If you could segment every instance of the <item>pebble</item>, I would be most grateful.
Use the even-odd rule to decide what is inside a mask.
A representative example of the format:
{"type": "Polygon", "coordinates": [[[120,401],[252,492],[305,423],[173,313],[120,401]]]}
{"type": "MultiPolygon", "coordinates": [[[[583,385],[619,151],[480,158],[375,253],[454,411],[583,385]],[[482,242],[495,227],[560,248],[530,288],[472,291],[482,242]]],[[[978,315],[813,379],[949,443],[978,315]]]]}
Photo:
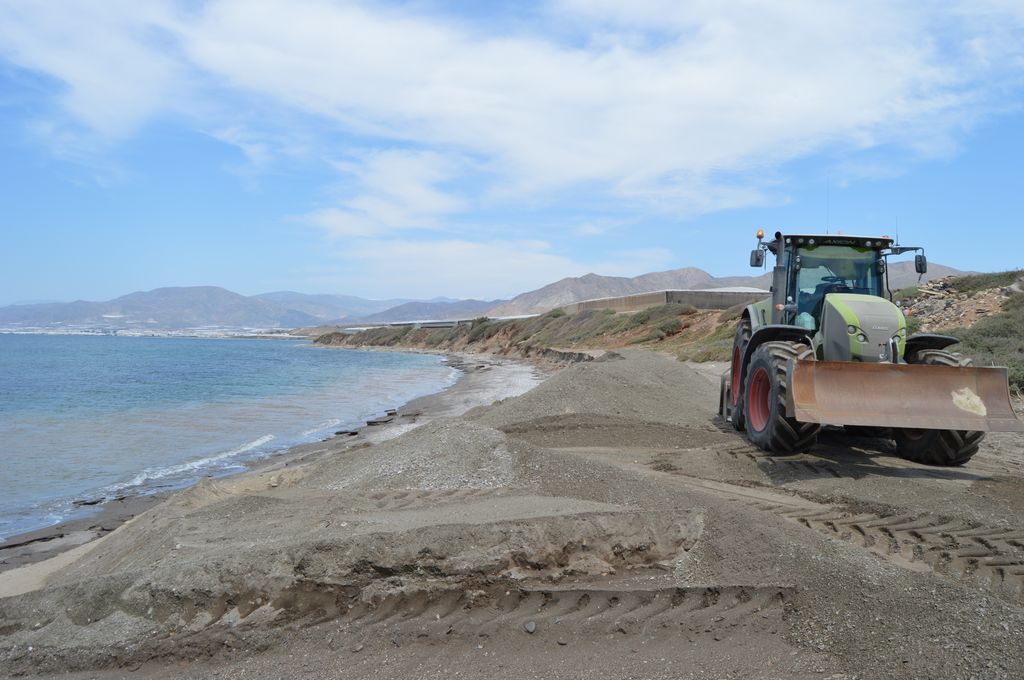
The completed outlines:
{"type": "Polygon", "coordinates": [[[527,633],[532,634],[536,631],[537,625],[534,621],[529,621],[524,624],[523,628],[527,633]]]}

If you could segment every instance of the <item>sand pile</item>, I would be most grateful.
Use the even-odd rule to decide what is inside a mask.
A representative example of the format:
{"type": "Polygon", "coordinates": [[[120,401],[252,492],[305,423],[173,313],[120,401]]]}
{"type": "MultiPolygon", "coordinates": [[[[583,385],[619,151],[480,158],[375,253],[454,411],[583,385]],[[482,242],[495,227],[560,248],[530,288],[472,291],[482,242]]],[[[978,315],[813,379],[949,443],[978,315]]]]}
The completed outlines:
{"type": "Polygon", "coordinates": [[[468,412],[467,418],[499,429],[542,418],[583,414],[677,425],[709,424],[717,404],[707,400],[708,381],[668,358],[649,352],[630,352],[628,360],[595,361],[573,365],[538,386],[522,397],[508,400],[493,408],[481,408],[468,412]]]}
{"type": "Polygon", "coordinates": [[[256,677],[449,677],[454,669],[473,676],[595,677],[654,676],[878,677],[1016,677],[1023,670],[1024,556],[1014,553],[1023,535],[1011,520],[1020,509],[1024,460],[1018,441],[998,438],[972,462],[975,472],[928,470],[860,445],[840,450],[826,438],[815,454],[769,458],[713,419],[717,386],[671,358],[627,351],[625,360],[587,363],[564,370],[531,392],[457,418],[441,419],[378,445],[340,451],[300,466],[201,484],[123,526],[50,578],[47,588],[0,600],[0,663],[11,673],[92,669],[88,677],[112,676],[141,663],[140,675],[185,674],[200,678],[219,672],[256,677]],[[975,519],[957,524],[928,512],[942,500],[975,519]]]}
{"type": "Polygon", "coordinates": [[[319,464],[309,473],[308,484],[321,488],[337,491],[345,489],[424,489],[428,490],[489,489],[529,484],[523,460],[534,452],[526,443],[509,440],[504,433],[482,425],[446,417],[425,425],[414,432],[376,446],[350,453],[342,466],[335,460],[328,460],[319,464]]]}

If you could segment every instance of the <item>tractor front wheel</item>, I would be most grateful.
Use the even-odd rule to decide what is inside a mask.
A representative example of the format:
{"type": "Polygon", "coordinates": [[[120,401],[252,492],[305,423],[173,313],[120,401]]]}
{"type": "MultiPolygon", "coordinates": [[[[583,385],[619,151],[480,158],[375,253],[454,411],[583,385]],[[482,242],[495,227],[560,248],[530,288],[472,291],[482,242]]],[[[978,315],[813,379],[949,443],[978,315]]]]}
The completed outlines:
{"type": "MultiPolygon", "coordinates": [[[[963,465],[977,452],[985,433],[981,431],[973,431],[893,428],[892,436],[895,441],[897,455],[905,459],[924,464],[939,466],[956,466],[963,465]]],[[[973,366],[972,360],[955,354],[940,350],[921,350],[916,355],[911,363],[964,367],[973,366]]]]}
{"type": "Polygon", "coordinates": [[[788,342],[766,342],[758,347],[752,357],[748,368],[743,400],[745,423],[748,439],[761,449],[775,453],[791,453],[804,451],[815,445],[820,425],[815,423],[802,423],[786,415],[787,392],[789,388],[788,364],[790,359],[803,360],[814,360],[813,350],[805,344],[788,342]]]}
{"type": "Polygon", "coordinates": [[[741,318],[737,326],[734,342],[730,377],[731,383],[729,392],[731,400],[730,409],[732,426],[738,431],[743,431],[745,427],[743,389],[741,380],[742,370],[742,357],[751,336],[751,321],[747,318],[741,318]]]}

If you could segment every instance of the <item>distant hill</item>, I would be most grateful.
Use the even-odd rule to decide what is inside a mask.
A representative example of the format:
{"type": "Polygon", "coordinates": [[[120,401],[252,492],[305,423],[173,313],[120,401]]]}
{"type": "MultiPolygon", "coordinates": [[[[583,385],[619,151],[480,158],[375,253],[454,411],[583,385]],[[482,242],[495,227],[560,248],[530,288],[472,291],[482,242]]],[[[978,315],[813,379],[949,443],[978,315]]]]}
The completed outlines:
{"type": "Polygon", "coordinates": [[[76,327],[106,329],[174,330],[214,326],[236,328],[287,328],[318,323],[318,317],[263,300],[243,296],[219,287],[201,286],[159,288],[151,291],[134,293],[104,302],[77,301],[68,303],[17,305],[0,308],[0,327],[76,327]]]}
{"type": "MultiPolygon", "coordinates": [[[[715,277],[700,268],[689,267],[680,269],[645,274],[630,278],[602,276],[593,273],[580,277],[566,278],[538,289],[518,295],[509,301],[498,305],[487,312],[492,317],[539,313],[570,303],[589,299],[618,296],[668,289],[702,289],[726,287],[748,287],[768,289],[772,280],[770,272],[754,276],[715,277]]],[[[890,284],[893,290],[915,284],[918,279],[912,260],[892,263],[889,270],[890,284]]],[[[922,280],[967,273],[939,264],[929,262],[929,271],[922,280]]]]}
{"type": "Polygon", "coordinates": [[[765,287],[765,286],[746,282],[753,281],[757,277],[732,277],[729,284],[718,284],[713,276],[700,268],[689,267],[680,269],[644,274],[633,278],[603,276],[591,273],[581,277],[569,277],[530,292],[521,294],[489,311],[489,316],[506,316],[544,312],[563,305],[582,300],[625,295],[668,289],[701,289],[717,287],[721,285],[765,287]]]}
{"type": "MultiPolygon", "coordinates": [[[[130,294],[105,302],[78,301],[67,303],[22,304],[0,307],[0,329],[44,328],[48,329],[135,330],[167,331],[206,328],[237,329],[271,329],[328,326],[341,322],[367,324],[404,321],[468,318],[486,315],[492,317],[539,313],[576,301],[668,289],[701,289],[739,286],[766,289],[770,283],[770,273],[751,276],[715,277],[700,268],[689,267],[626,278],[592,274],[564,279],[506,301],[456,300],[446,298],[418,301],[404,299],[372,300],[351,296],[326,294],[314,295],[282,291],[247,297],[222,288],[209,286],[163,288],[130,294]]],[[[911,260],[890,265],[890,279],[893,290],[914,285],[918,279],[911,260]]],[[[960,271],[940,264],[932,263],[924,280],[965,274],[960,271]]]]}
{"type": "MultiPolygon", "coordinates": [[[[915,285],[919,282],[919,275],[914,270],[914,264],[913,260],[890,263],[889,269],[889,280],[891,289],[895,290],[915,285]]],[[[976,273],[971,271],[963,271],[937,263],[928,262],[928,272],[920,278],[922,282],[949,276],[961,276],[976,273]]]]}
{"type": "Polygon", "coordinates": [[[440,320],[465,319],[483,315],[505,300],[484,301],[471,299],[440,302],[408,302],[375,314],[360,318],[355,322],[368,324],[377,323],[428,320],[440,320]]]}
{"type": "Polygon", "coordinates": [[[340,320],[368,316],[413,301],[409,299],[372,300],[354,296],[326,294],[307,294],[288,291],[279,291],[252,296],[255,298],[308,314],[322,320],[340,320]]]}

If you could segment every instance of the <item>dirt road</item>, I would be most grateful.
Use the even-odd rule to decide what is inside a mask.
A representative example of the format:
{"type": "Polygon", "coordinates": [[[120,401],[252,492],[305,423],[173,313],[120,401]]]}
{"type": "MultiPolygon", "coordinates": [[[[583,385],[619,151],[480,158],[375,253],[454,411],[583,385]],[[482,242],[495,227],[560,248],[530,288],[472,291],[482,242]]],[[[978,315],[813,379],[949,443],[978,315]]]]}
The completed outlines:
{"type": "Polygon", "coordinates": [[[1019,436],[991,435],[976,458],[960,469],[929,468],[896,459],[884,442],[826,433],[811,454],[770,458],[714,418],[718,386],[700,372],[667,357],[639,352],[569,367],[522,396],[430,423],[397,438],[292,468],[202,484],[131,521],[50,578],[46,588],[0,600],[0,667],[13,674],[78,670],[69,677],[750,677],[1024,677],[1024,450],[1019,436]]]}

